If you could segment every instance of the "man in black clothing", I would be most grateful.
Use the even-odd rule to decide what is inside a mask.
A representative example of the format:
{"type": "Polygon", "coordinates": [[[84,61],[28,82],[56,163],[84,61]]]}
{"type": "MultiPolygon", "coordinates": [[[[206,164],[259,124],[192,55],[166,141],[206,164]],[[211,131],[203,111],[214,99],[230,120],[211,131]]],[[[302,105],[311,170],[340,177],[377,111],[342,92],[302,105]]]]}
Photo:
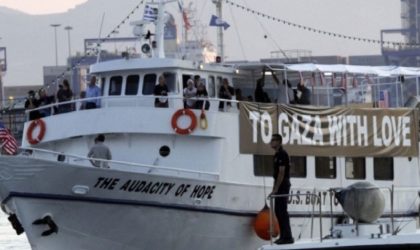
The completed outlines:
{"type": "MultiPolygon", "coordinates": [[[[155,86],[154,91],[154,95],[157,96],[168,96],[168,87],[167,87],[165,78],[162,74],[160,77],[159,75],[159,81],[158,85],[155,86]]],[[[155,107],[168,107],[168,100],[167,98],[159,97],[160,98],[155,98],[155,107]]]]}
{"type": "MultiPolygon", "coordinates": [[[[271,140],[270,145],[276,152],[274,156],[273,167],[273,173],[274,181],[272,193],[269,195],[284,195],[289,194],[290,188],[291,187],[290,180],[290,171],[289,156],[287,152],[283,149],[282,144],[282,137],[278,134],[274,134],[271,140]]],[[[275,212],[280,228],[280,238],[274,243],[279,244],[290,244],[295,243],[291,232],[289,215],[287,211],[288,197],[285,197],[279,197],[275,198],[275,212]]]]}
{"type": "Polygon", "coordinates": [[[294,94],[295,104],[308,105],[310,105],[310,94],[311,96],[310,90],[303,84],[305,83],[300,82],[299,84],[298,82],[297,88],[298,89],[294,90],[294,94]]]}
{"type": "MultiPolygon", "coordinates": [[[[227,78],[224,78],[222,81],[222,85],[220,86],[219,93],[219,97],[220,99],[224,99],[231,100],[234,95],[234,88],[230,86],[229,87],[229,82],[227,78]]],[[[224,102],[221,101],[219,104],[219,110],[223,111],[224,109],[224,102]]],[[[228,107],[231,107],[231,102],[226,102],[228,107]]]]}
{"type": "Polygon", "coordinates": [[[265,103],[270,103],[271,101],[268,95],[264,90],[263,88],[264,86],[264,78],[259,78],[257,81],[256,90],[255,88],[254,97],[256,102],[265,103]]]}

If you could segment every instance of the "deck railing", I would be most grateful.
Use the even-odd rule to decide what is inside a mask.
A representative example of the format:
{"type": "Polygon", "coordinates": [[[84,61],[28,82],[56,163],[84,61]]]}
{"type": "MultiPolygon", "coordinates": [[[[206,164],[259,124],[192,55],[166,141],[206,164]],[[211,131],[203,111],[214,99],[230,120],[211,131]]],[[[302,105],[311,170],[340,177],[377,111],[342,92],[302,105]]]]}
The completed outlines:
{"type": "MultiPolygon", "coordinates": [[[[201,101],[205,104],[207,101],[209,104],[208,111],[215,112],[221,111],[224,112],[238,112],[237,104],[240,101],[234,100],[229,100],[217,98],[186,98],[178,96],[166,96],[162,97],[158,96],[102,96],[98,97],[79,99],[63,102],[58,102],[43,106],[33,109],[29,109],[25,111],[27,118],[30,112],[48,110],[50,114],[58,114],[85,110],[84,104],[88,102],[97,102],[99,99],[100,105],[98,108],[127,107],[154,107],[158,109],[163,109],[160,107],[155,107],[155,98],[164,98],[168,100],[168,108],[174,108],[179,109],[184,108],[184,101],[188,100],[201,101]],[[60,112],[60,107],[68,106],[68,112],[60,112]],[[219,108],[219,103],[223,103],[223,108],[219,108]]],[[[205,107],[197,107],[196,109],[206,108],[205,107]]]]}
{"type": "MultiPolygon", "coordinates": [[[[301,196],[305,196],[309,195],[315,200],[312,202],[311,225],[311,240],[313,237],[313,220],[315,203],[317,202],[317,199],[321,199],[320,195],[315,193],[303,194],[291,194],[271,195],[267,198],[270,200],[270,208],[274,208],[274,203],[275,199],[283,197],[301,196]]],[[[397,232],[394,227],[394,187],[393,185],[389,188],[384,187],[382,188],[374,187],[370,187],[356,188],[360,190],[365,190],[376,189],[388,191],[390,196],[390,212],[391,234],[396,236],[397,232]]],[[[330,233],[329,237],[333,235],[333,200],[334,194],[342,188],[332,188],[328,190],[330,197],[330,215],[331,223],[330,233]]],[[[321,243],[323,241],[322,216],[322,203],[318,201],[319,205],[319,227],[320,233],[319,238],[321,243]]],[[[273,209],[270,209],[270,244],[273,244],[273,234],[274,230],[273,225],[274,221],[273,219],[275,215],[273,213],[273,209]]],[[[354,222],[355,225],[356,235],[359,235],[359,223],[356,219],[354,222]]]]}
{"type": "Polygon", "coordinates": [[[107,163],[109,169],[129,172],[144,173],[155,175],[166,175],[182,177],[189,177],[197,179],[213,180],[217,180],[219,176],[217,172],[210,172],[200,171],[153,165],[122,161],[114,160],[108,160],[88,157],[49,150],[43,149],[22,147],[22,156],[31,157],[42,160],[46,160],[71,164],[81,167],[93,167],[89,161],[97,161],[103,163],[107,163]]]}

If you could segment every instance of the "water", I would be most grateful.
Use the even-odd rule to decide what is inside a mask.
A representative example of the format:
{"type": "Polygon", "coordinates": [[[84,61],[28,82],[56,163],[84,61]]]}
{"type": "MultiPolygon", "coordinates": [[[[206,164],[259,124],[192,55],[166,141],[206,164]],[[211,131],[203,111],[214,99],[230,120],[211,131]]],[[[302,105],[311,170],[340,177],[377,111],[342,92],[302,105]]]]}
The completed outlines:
{"type": "Polygon", "coordinates": [[[7,219],[7,215],[1,212],[0,217],[0,249],[3,250],[29,250],[31,249],[25,234],[17,235],[16,233],[7,219]]]}

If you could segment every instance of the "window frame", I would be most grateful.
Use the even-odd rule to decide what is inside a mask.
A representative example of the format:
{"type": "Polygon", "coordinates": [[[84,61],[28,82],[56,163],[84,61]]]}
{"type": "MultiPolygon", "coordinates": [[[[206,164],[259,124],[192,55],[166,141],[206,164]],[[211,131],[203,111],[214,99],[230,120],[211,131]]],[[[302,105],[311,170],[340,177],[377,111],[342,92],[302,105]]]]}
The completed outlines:
{"type": "Polygon", "coordinates": [[[322,156],[316,156],[315,159],[315,178],[322,179],[329,179],[334,180],[332,179],[337,179],[337,157],[322,156]],[[330,170],[331,171],[333,171],[333,176],[332,178],[330,173],[329,177],[325,175],[326,176],[320,175],[326,170],[324,169],[320,169],[321,167],[324,168],[323,165],[319,165],[319,163],[323,163],[321,161],[326,159],[327,157],[330,170]],[[331,163],[333,164],[333,168],[331,170],[331,163]]]}
{"type": "MultiPolygon", "coordinates": [[[[374,180],[383,181],[392,181],[395,179],[395,175],[394,158],[392,157],[374,157],[373,160],[373,176],[374,180]],[[384,165],[387,166],[391,167],[390,172],[391,176],[387,178],[380,176],[377,174],[381,172],[376,169],[379,168],[384,168],[384,165]],[[389,165],[382,164],[384,163],[388,163],[386,161],[390,161],[388,162],[389,165]]],[[[384,175],[387,173],[381,173],[384,175]]]]}
{"type": "Polygon", "coordinates": [[[138,95],[139,90],[140,86],[140,82],[141,76],[138,74],[129,74],[131,75],[127,75],[125,83],[124,91],[124,95],[127,96],[134,96],[138,95]],[[137,77],[137,85],[136,90],[134,94],[128,94],[127,92],[129,84],[129,78],[132,77],[137,77]]]}
{"type": "Polygon", "coordinates": [[[108,91],[108,96],[121,96],[123,92],[124,78],[122,75],[113,75],[115,76],[111,76],[109,80],[108,91]],[[114,78],[118,78],[120,79],[119,83],[117,80],[116,82],[116,86],[118,87],[119,84],[119,91],[116,87],[117,91],[116,90],[115,94],[111,92],[113,87],[113,80],[114,78]]]}

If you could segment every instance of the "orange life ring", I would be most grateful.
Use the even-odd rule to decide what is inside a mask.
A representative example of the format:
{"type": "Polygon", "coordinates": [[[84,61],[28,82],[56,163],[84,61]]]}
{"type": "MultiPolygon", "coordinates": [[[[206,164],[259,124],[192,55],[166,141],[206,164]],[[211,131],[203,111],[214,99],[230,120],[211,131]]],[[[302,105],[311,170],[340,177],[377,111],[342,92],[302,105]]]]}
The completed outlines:
{"type": "Polygon", "coordinates": [[[26,134],[28,142],[33,145],[39,143],[43,139],[45,134],[46,128],[45,122],[41,119],[37,119],[37,120],[32,121],[29,126],[26,134]],[[34,138],[33,135],[34,130],[38,125],[40,128],[38,135],[34,138]]]}
{"type": "Polygon", "coordinates": [[[171,122],[172,127],[175,131],[177,134],[186,135],[192,133],[194,129],[195,129],[197,124],[197,120],[195,115],[192,110],[188,109],[179,109],[173,114],[171,122]],[[179,117],[183,116],[181,115],[186,115],[190,117],[191,121],[190,125],[186,128],[182,128],[178,127],[178,124],[177,124],[179,117]]]}

